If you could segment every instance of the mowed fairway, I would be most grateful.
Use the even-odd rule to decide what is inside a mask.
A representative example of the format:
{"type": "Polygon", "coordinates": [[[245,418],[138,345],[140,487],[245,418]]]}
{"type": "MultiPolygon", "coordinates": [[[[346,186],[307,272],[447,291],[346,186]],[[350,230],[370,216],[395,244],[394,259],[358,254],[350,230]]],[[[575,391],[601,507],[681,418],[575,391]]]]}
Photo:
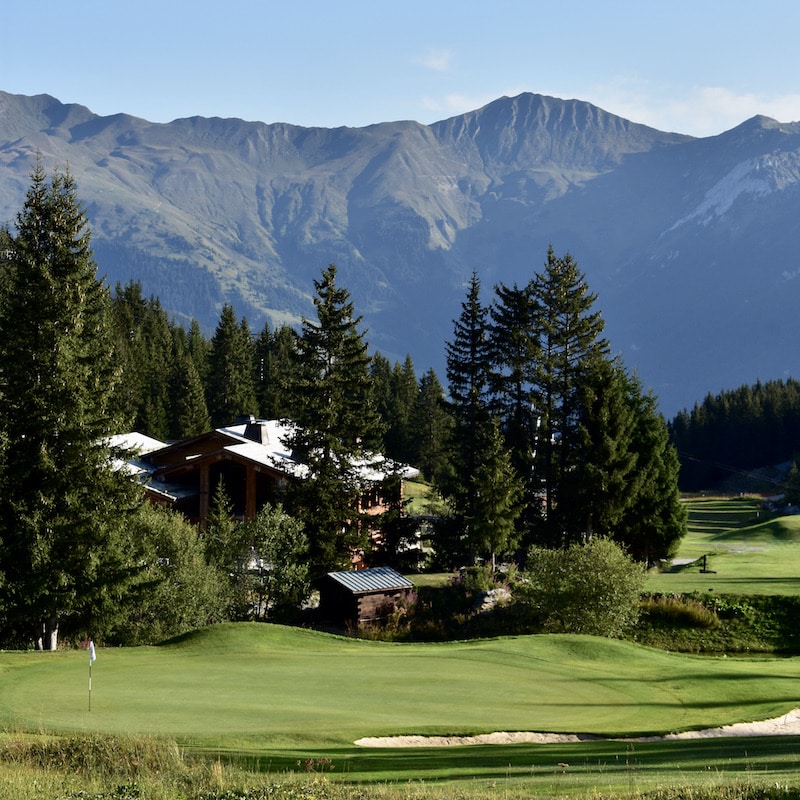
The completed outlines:
{"type": "Polygon", "coordinates": [[[707,573],[701,573],[699,563],[677,572],[649,575],[646,587],[649,591],[683,593],[712,591],[717,594],[769,594],[800,595],[800,515],[772,517],[762,510],[757,500],[712,498],[704,500],[695,500],[689,503],[689,529],[677,555],[681,558],[699,559],[706,555],[707,573]]]}
{"type": "Polygon", "coordinates": [[[359,737],[398,734],[467,734],[507,729],[625,735],[668,732],[778,716],[800,704],[800,660],[750,660],[698,658],[643,648],[629,643],[578,636],[530,636],[441,644],[388,644],[347,639],[314,632],[263,624],[230,624],[202,630],[162,648],[100,649],[93,670],[92,710],[88,710],[88,658],[86,652],[0,653],[0,724],[14,729],[167,735],[198,743],[258,742],[258,747],[311,749],[350,744],[359,737]]]}

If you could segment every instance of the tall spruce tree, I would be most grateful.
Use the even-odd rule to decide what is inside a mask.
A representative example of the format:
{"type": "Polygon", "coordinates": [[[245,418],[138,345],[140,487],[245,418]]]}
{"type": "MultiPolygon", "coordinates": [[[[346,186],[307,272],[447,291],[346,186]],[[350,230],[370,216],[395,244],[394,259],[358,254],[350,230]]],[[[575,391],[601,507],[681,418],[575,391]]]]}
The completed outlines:
{"type": "Polygon", "coordinates": [[[498,556],[513,556],[520,542],[520,536],[514,524],[522,509],[523,485],[512,465],[510,455],[496,419],[492,419],[491,423],[480,435],[486,438],[480,444],[482,459],[472,479],[478,501],[473,505],[475,516],[467,521],[468,529],[477,555],[486,560],[494,572],[498,556]]]}
{"type": "Polygon", "coordinates": [[[255,346],[256,352],[256,388],[260,415],[266,419],[291,418],[295,416],[295,400],[291,391],[293,376],[297,369],[297,334],[291,327],[284,325],[272,331],[267,323],[257,338],[255,346]]]}
{"type": "Polygon", "coordinates": [[[171,409],[170,438],[181,439],[198,435],[209,430],[211,425],[203,388],[194,361],[187,352],[174,357],[170,383],[171,409]]]}
{"type": "Polygon", "coordinates": [[[544,494],[544,522],[540,532],[540,544],[561,545],[580,537],[580,532],[569,529],[567,517],[572,514],[566,489],[579,457],[579,391],[587,371],[594,358],[608,353],[608,343],[601,336],[604,326],[603,318],[593,307],[597,298],[589,289],[585,277],[569,253],[557,258],[551,245],[548,251],[544,271],[534,277],[533,298],[536,303],[540,353],[534,378],[534,410],[539,420],[536,444],[535,478],[539,483],[544,494]]]}
{"type": "Polygon", "coordinates": [[[519,525],[527,529],[540,516],[539,489],[533,470],[538,417],[534,412],[534,379],[540,354],[540,345],[537,324],[537,312],[532,282],[523,287],[499,285],[495,286],[495,298],[490,309],[489,335],[491,365],[489,379],[491,406],[498,419],[513,466],[523,486],[525,514],[520,516],[519,525]]]}
{"type": "Polygon", "coordinates": [[[366,341],[348,291],[336,284],[337,270],[333,264],[322,272],[321,279],[314,282],[317,295],[314,299],[317,315],[316,321],[304,319],[298,345],[298,369],[292,391],[299,404],[295,420],[297,427],[289,443],[296,458],[307,467],[307,475],[291,487],[286,503],[291,514],[304,522],[309,541],[310,559],[314,575],[347,565],[354,553],[368,547],[368,529],[359,507],[362,494],[367,490],[366,472],[381,443],[382,429],[373,405],[366,341]]]}
{"type": "Polygon", "coordinates": [[[480,299],[480,279],[473,272],[459,318],[454,320],[453,339],[446,344],[446,369],[449,391],[449,400],[454,422],[453,439],[453,457],[454,471],[440,488],[445,497],[451,498],[458,512],[466,519],[476,518],[478,500],[472,480],[481,464],[482,456],[481,444],[491,423],[488,392],[489,385],[490,353],[487,331],[488,310],[480,299]]]}
{"type": "Polygon", "coordinates": [[[562,496],[570,498],[559,517],[564,528],[572,533],[570,538],[588,541],[595,534],[610,537],[616,534],[624,514],[635,494],[631,489],[637,481],[636,470],[637,460],[633,445],[633,438],[636,424],[635,411],[629,393],[630,385],[621,363],[599,356],[589,364],[579,387],[579,437],[576,443],[575,467],[564,478],[562,496]]]}
{"type": "Polygon", "coordinates": [[[103,615],[112,595],[130,576],[127,547],[123,537],[124,519],[139,497],[134,485],[114,464],[107,440],[120,429],[112,413],[112,398],[118,379],[109,320],[109,294],[97,277],[85,214],[78,202],[74,180],[68,173],[58,173],[49,181],[38,161],[24,205],[17,217],[8,279],[0,314],[0,437],[4,442],[3,467],[0,471],[0,605],[3,609],[5,641],[34,642],[40,648],[55,649],[60,631],[91,632],[92,621],[103,615]]]}
{"type": "Polygon", "coordinates": [[[381,418],[385,430],[384,437],[384,450],[389,457],[405,463],[413,462],[415,451],[413,443],[412,419],[418,388],[415,369],[411,358],[408,354],[403,363],[397,362],[392,366],[388,360],[378,352],[371,358],[370,373],[372,379],[375,407],[381,418]]]}
{"type": "Polygon", "coordinates": [[[636,456],[635,479],[629,482],[629,500],[622,518],[615,527],[613,538],[622,544],[634,559],[650,565],[673,555],[686,532],[687,510],[681,500],[678,483],[680,465],[676,448],[670,442],[666,422],[658,410],[656,398],[651,393],[643,391],[640,381],[628,375],[628,396],[635,422],[631,447],[636,456]]]}
{"type": "Polygon", "coordinates": [[[506,532],[519,515],[520,484],[510,465],[509,457],[503,442],[499,438],[497,423],[491,412],[489,389],[491,362],[491,351],[487,327],[488,309],[481,303],[479,278],[473,273],[459,319],[454,321],[453,339],[447,344],[447,372],[454,425],[453,430],[452,471],[444,477],[439,490],[450,503],[454,513],[455,531],[448,531],[448,547],[454,556],[473,559],[490,551],[492,559],[508,535],[497,538],[500,531],[506,532]],[[488,527],[495,527],[497,534],[489,534],[488,527]],[[457,552],[459,539],[462,553],[457,552]],[[488,484],[494,481],[499,482],[494,487],[488,484]]]}
{"type": "Polygon", "coordinates": [[[255,346],[246,318],[237,323],[235,312],[231,304],[225,304],[217,327],[211,341],[209,357],[209,370],[207,384],[207,404],[212,424],[216,427],[233,423],[238,416],[257,413],[257,402],[255,386],[255,346]]]}
{"type": "Polygon", "coordinates": [[[453,420],[445,398],[445,391],[435,371],[431,368],[421,377],[411,420],[411,436],[413,443],[411,463],[420,469],[425,479],[441,486],[447,483],[447,476],[452,473],[451,460],[451,445],[453,426],[453,420]]]}

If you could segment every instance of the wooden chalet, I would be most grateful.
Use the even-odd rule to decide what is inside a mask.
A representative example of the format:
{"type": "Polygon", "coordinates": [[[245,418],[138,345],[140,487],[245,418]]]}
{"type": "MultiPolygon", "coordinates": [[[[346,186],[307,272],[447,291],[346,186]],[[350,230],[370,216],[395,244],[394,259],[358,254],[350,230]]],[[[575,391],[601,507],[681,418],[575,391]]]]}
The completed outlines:
{"type": "MultiPolygon", "coordinates": [[[[126,464],[126,469],[141,481],[150,501],[180,510],[191,522],[202,525],[206,522],[215,489],[221,480],[232,504],[234,517],[242,520],[254,518],[266,504],[278,501],[289,480],[303,478],[307,471],[305,465],[296,460],[286,444],[292,432],[291,424],[281,420],[259,420],[249,417],[232,426],[220,428],[194,437],[168,444],[135,434],[114,437],[114,443],[134,450],[138,454],[126,464]]],[[[385,475],[372,465],[364,471],[366,487],[361,509],[373,513],[379,513],[387,508],[388,499],[381,497],[376,487],[385,475]]],[[[414,477],[419,472],[411,467],[403,467],[403,477],[414,477]]]]}

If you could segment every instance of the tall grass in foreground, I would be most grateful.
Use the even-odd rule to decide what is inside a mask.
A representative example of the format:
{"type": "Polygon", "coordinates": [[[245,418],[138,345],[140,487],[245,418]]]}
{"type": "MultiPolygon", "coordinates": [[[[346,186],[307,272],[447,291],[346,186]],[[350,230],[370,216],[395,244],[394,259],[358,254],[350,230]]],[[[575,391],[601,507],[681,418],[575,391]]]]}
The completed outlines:
{"type": "Polygon", "coordinates": [[[547,781],[500,777],[491,780],[470,778],[436,781],[414,780],[354,784],[325,773],[334,767],[325,759],[297,760],[296,770],[265,774],[237,768],[213,758],[202,758],[185,753],[175,741],[133,737],[86,735],[67,737],[25,734],[0,736],[0,800],[403,800],[521,800],[529,797],[578,800],[788,800],[800,797],[800,779],[795,786],[778,781],[743,781],[715,773],[698,779],[676,770],[676,785],[641,786],[634,757],[621,773],[619,789],[601,790],[571,776],[569,763],[554,764],[547,781]]]}

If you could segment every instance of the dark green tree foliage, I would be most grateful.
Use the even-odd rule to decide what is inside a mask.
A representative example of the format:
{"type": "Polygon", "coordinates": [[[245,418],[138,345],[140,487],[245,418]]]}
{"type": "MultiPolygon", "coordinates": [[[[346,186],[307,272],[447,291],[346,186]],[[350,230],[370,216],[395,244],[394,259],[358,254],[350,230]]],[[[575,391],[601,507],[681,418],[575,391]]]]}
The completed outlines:
{"type": "Polygon", "coordinates": [[[482,458],[474,477],[474,486],[478,502],[474,505],[475,516],[467,520],[467,525],[478,554],[487,560],[494,572],[497,557],[513,555],[520,541],[515,525],[522,508],[523,486],[511,462],[510,454],[506,447],[497,422],[493,419],[488,428],[480,433],[487,438],[481,444],[482,458]]]}
{"type": "Polygon", "coordinates": [[[74,181],[69,174],[56,174],[49,183],[38,163],[23,207],[18,216],[13,246],[14,254],[0,316],[0,429],[5,448],[0,484],[0,605],[4,608],[7,639],[13,635],[46,648],[56,648],[59,631],[90,631],[93,620],[101,618],[116,589],[130,579],[129,552],[121,532],[139,494],[130,480],[113,466],[105,437],[120,430],[120,420],[112,414],[112,399],[118,380],[109,315],[109,294],[97,277],[84,213],[77,199],[74,181]]]}
{"type": "Polygon", "coordinates": [[[541,510],[538,500],[539,484],[534,478],[535,445],[539,418],[534,409],[534,379],[540,354],[537,306],[533,296],[533,282],[524,287],[499,285],[495,287],[495,300],[490,309],[489,337],[491,350],[491,367],[489,377],[492,409],[498,417],[512,464],[523,486],[525,515],[520,517],[520,522],[530,526],[541,510]]]}
{"type": "Polygon", "coordinates": [[[667,426],[657,407],[656,398],[650,393],[644,393],[638,380],[632,382],[629,394],[634,410],[636,422],[632,448],[636,454],[636,481],[631,481],[631,494],[636,500],[629,503],[624,516],[615,531],[614,538],[625,546],[629,554],[639,561],[650,564],[673,555],[686,531],[687,511],[681,501],[678,484],[679,462],[677,452],[670,442],[667,426]]]}
{"type": "Polygon", "coordinates": [[[203,335],[197,320],[192,320],[189,331],[187,335],[187,347],[188,355],[191,357],[201,382],[205,388],[208,380],[209,370],[209,364],[211,344],[203,335]]]}
{"type": "Polygon", "coordinates": [[[558,258],[550,246],[544,271],[534,278],[533,297],[537,307],[540,355],[536,363],[534,409],[539,416],[536,444],[536,476],[544,494],[544,522],[539,541],[547,544],[558,545],[575,538],[576,531],[566,530],[567,517],[570,513],[569,497],[564,493],[571,472],[576,468],[579,451],[579,391],[587,370],[595,358],[608,353],[608,344],[601,336],[604,326],[600,312],[592,310],[597,296],[590,292],[584,276],[570,254],[558,258]]]}
{"type": "Polygon", "coordinates": [[[578,391],[578,426],[579,436],[575,444],[574,468],[564,476],[562,494],[570,498],[567,508],[559,515],[563,527],[574,535],[580,531],[585,541],[596,535],[612,536],[617,529],[625,510],[637,498],[632,484],[638,484],[636,454],[633,449],[633,439],[636,420],[628,392],[628,380],[621,365],[599,355],[588,365],[578,391]]]}
{"type": "Polygon", "coordinates": [[[170,435],[171,405],[170,382],[173,371],[173,338],[165,311],[157,299],[151,298],[143,321],[144,365],[143,406],[140,410],[135,428],[161,440],[167,439],[170,435]]]}
{"type": "Polygon", "coordinates": [[[114,341],[116,354],[120,371],[120,379],[115,399],[118,412],[128,428],[138,430],[144,433],[150,433],[141,424],[145,404],[147,373],[146,351],[148,347],[144,339],[143,324],[148,311],[148,304],[142,293],[141,283],[131,282],[124,287],[117,283],[111,305],[111,314],[115,337],[114,341]]]}
{"type": "Polygon", "coordinates": [[[446,495],[458,498],[457,505],[467,517],[475,516],[474,505],[477,501],[473,490],[467,491],[464,478],[475,474],[481,462],[481,433],[487,430],[490,423],[488,386],[490,363],[490,352],[487,334],[487,309],[480,300],[480,282],[477,275],[473,273],[460,318],[454,321],[453,339],[446,344],[446,359],[450,406],[454,422],[453,441],[453,459],[457,474],[453,475],[453,485],[445,485],[441,487],[446,495]]]}
{"type": "Polygon", "coordinates": [[[298,369],[298,354],[297,333],[288,326],[281,326],[272,332],[267,324],[257,339],[255,344],[256,352],[257,396],[260,416],[266,419],[294,418],[296,405],[291,389],[298,369]]]}
{"type": "Polygon", "coordinates": [[[628,375],[619,361],[600,357],[589,368],[580,390],[581,408],[579,413],[581,440],[577,465],[565,486],[575,516],[561,515],[569,530],[583,531],[585,540],[597,535],[615,539],[636,560],[651,564],[672,554],[685,532],[686,512],[680,501],[677,482],[678,462],[674,448],[669,444],[666,423],[658,412],[653,395],[644,393],[639,380],[628,375]]]}
{"type": "Polygon", "coordinates": [[[13,238],[10,231],[6,225],[0,228],[0,303],[3,303],[3,295],[6,289],[10,279],[10,273],[14,248],[13,238]]]}
{"type": "Polygon", "coordinates": [[[435,371],[431,368],[420,379],[417,396],[412,414],[411,435],[414,446],[410,460],[422,473],[426,480],[431,481],[440,486],[445,484],[452,473],[451,456],[451,444],[453,432],[453,419],[445,399],[444,389],[435,371]]]}
{"type": "Polygon", "coordinates": [[[402,364],[398,362],[393,367],[391,381],[392,414],[390,420],[390,425],[384,437],[386,444],[386,451],[389,456],[405,463],[413,463],[415,451],[413,440],[413,416],[415,403],[418,392],[418,385],[415,368],[411,356],[407,355],[402,364]]]}
{"type": "Polygon", "coordinates": [[[162,440],[174,434],[174,397],[172,393],[175,362],[178,357],[178,343],[180,338],[175,327],[170,325],[166,313],[157,298],[144,299],[140,283],[131,282],[124,287],[117,285],[112,302],[112,316],[121,378],[115,400],[123,417],[128,421],[128,427],[162,440]]]}
{"type": "Polygon", "coordinates": [[[179,513],[144,503],[128,522],[135,558],[143,567],[134,584],[117,596],[115,617],[108,624],[104,637],[109,643],[130,646],[158,643],[168,638],[227,619],[229,601],[226,574],[207,562],[202,538],[196,526],[192,525],[179,513]]]}
{"type": "Polygon", "coordinates": [[[370,357],[369,370],[372,400],[376,412],[382,421],[385,431],[385,438],[389,438],[393,412],[392,391],[392,366],[389,360],[377,351],[370,357]]]}
{"type": "Polygon", "coordinates": [[[792,463],[787,476],[785,496],[786,503],[796,506],[800,504],[800,466],[795,458],[792,463]]]}
{"type": "Polygon", "coordinates": [[[298,427],[290,443],[296,458],[308,468],[307,477],[293,483],[287,502],[291,515],[305,521],[313,573],[317,574],[346,565],[352,552],[365,549],[369,540],[366,521],[359,511],[359,499],[366,489],[362,466],[369,466],[380,446],[383,431],[373,406],[366,341],[358,328],[362,318],[355,316],[349,292],[336,284],[336,266],[330,265],[315,284],[317,321],[304,320],[298,346],[300,367],[292,392],[300,404],[295,419],[298,427]]]}
{"type": "Polygon", "coordinates": [[[762,382],[707,396],[690,410],[681,411],[670,423],[670,433],[681,459],[680,486],[683,491],[697,491],[715,488],[725,480],[758,468],[790,461],[794,456],[800,441],[800,381],[789,380],[762,382]]]}
{"type": "Polygon", "coordinates": [[[241,415],[254,414],[258,411],[255,386],[255,346],[246,320],[237,321],[233,307],[226,303],[221,313],[220,320],[211,341],[207,387],[207,404],[213,427],[231,424],[241,415]]]}
{"type": "Polygon", "coordinates": [[[193,359],[186,353],[174,356],[170,381],[171,413],[169,436],[172,440],[192,437],[210,430],[211,422],[206,403],[204,390],[193,359]]]}
{"type": "Polygon", "coordinates": [[[439,489],[451,504],[454,512],[455,531],[451,531],[449,547],[454,547],[461,538],[462,558],[489,557],[493,563],[496,553],[510,551],[515,544],[512,533],[515,521],[520,512],[521,484],[514,471],[489,405],[489,389],[491,350],[487,332],[487,308],[480,302],[480,282],[474,273],[460,317],[454,324],[454,336],[447,346],[447,372],[450,389],[450,401],[454,421],[453,438],[452,472],[445,477],[439,489]]]}
{"type": "Polygon", "coordinates": [[[417,547],[417,533],[419,522],[406,511],[410,501],[403,499],[402,492],[402,477],[395,472],[388,475],[384,481],[382,488],[383,495],[388,501],[388,508],[380,516],[380,534],[368,558],[369,563],[374,566],[389,566],[403,572],[420,570],[421,553],[417,547]]]}
{"type": "Polygon", "coordinates": [[[416,372],[411,357],[407,356],[403,363],[396,362],[393,367],[379,352],[372,356],[370,367],[375,408],[381,419],[384,429],[384,452],[391,458],[404,463],[414,463],[417,452],[414,441],[413,422],[414,411],[418,390],[416,372]]]}

